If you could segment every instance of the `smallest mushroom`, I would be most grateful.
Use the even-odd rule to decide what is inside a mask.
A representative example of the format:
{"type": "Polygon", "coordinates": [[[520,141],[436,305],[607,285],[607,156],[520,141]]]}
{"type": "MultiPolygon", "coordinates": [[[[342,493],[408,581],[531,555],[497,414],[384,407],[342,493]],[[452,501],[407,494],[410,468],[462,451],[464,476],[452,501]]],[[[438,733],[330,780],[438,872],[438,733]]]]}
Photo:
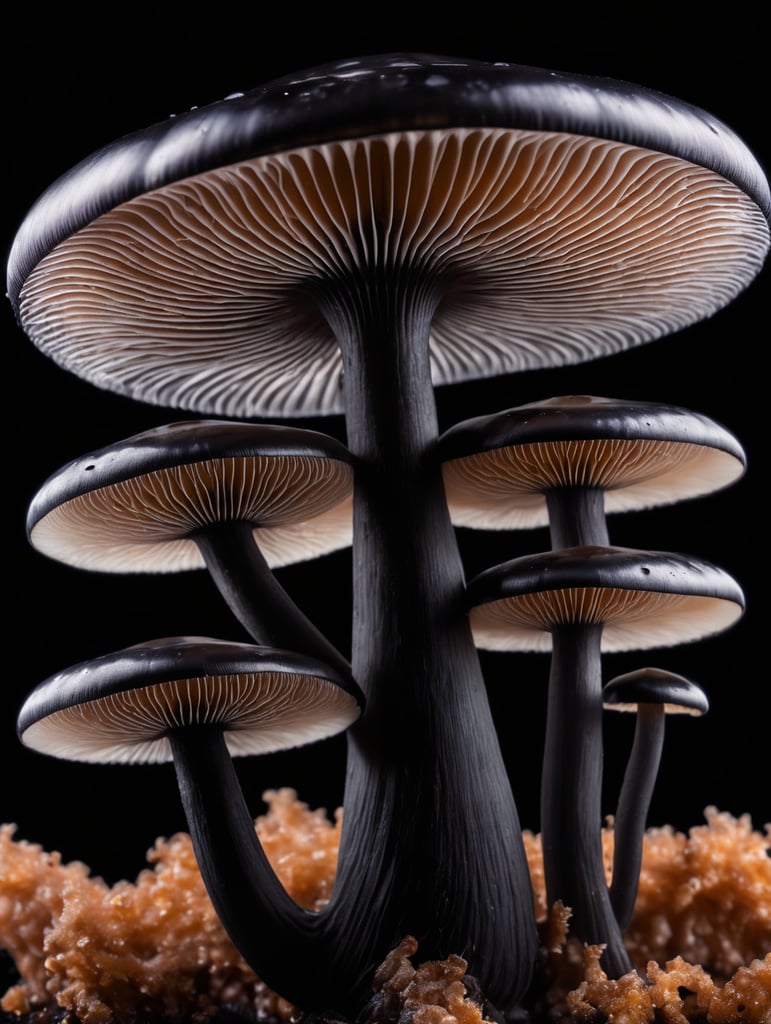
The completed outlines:
{"type": "Polygon", "coordinates": [[[642,856],[642,846],[648,811],[662,753],[666,714],[704,715],[709,709],[708,699],[702,688],[692,680],[672,672],[657,668],[646,667],[614,677],[603,689],[603,707],[609,710],[636,712],[635,734],[619,797],[614,827],[614,849],[610,899],[616,919],[622,931],[629,925],[636,900],[642,856]]]}

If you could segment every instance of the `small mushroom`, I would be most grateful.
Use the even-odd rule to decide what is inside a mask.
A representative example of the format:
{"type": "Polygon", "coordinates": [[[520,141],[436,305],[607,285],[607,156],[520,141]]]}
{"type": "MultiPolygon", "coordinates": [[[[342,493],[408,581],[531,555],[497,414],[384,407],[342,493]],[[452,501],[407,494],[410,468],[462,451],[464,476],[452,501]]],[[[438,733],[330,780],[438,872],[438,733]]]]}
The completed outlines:
{"type": "Polygon", "coordinates": [[[730,627],[743,614],[744,596],[739,586],[728,574],[709,563],[684,555],[606,546],[583,546],[521,557],[482,572],[468,582],[467,595],[471,627],[478,646],[492,650],[551,651],[541,799],[541,831],[548,904],[560,900],[572,910],[572,930],[583,942],[607,944],[602,958],[608,973],[617,978],[632,968],[610,901],[604,873],[602,846],[602,699],[601,652],[670,646],[702,638],[730,627]]]}
{"type": "Polygon", "coordinates": [[[614,399],[585,395],[566,395],[532,403],[457,423],[443,434],[438,445],[451,517],[457,526],[490,529],[520,529],[549,525],[552,548],[608,543],[607,513],[648,508],[700,496],[730,485],[746,471],[746,456],[738,439],[724,427],[706,416],[664,403],[614,399]]]}
{"type": "Polygon", "coordinates": [[[334,662],[345,672],[348,664],[295,605],[271,571],[269,564],[280,565],[332,551],[351,543],[352,456],[342,444],[321,433],[292,427],[205,420],[180,422],[148,430],[72,461],[48,478],[32,500],[26,517],[29,542],[42,553],[79,568],[117,572],[168,572],[205,566],[233,612],[255,641],[300,651],[334,662]]]}
{"type": "Polygon", "coordinates": [[[704,715],[709,707],[707,695],[697,683],[681,675],[661,669],[647,667],[617,676],[604,686],[603,701],[606,709],[624,712],[636,712],[635,734],[618,801],[614,827],[614,850],[610,900],[620,928],[625,931],[632,916],[638,888],[643,841],[648,811],[663,748],[666,714],[704,715]]]}
{"type": "MultiPolygon", "coordinates": [[[[264,754],[322,740],[348,728],[360,715],[364,698],[352,679],[314,659],[277,649],[199,637],[172,637],[145,642],[83,662],[50,677],[33,690],[18,713],[17,729],[24,746],[58,758],[104,763],[135,763],[173,761],[198,864],[215,909],[235,944],[263,965],[263,980],[280,990],[302,997],[305,971],[326,971],[326,958],[307,948],[318,924],[316,915],[294,903],[276,876],[260,844],[233,763],[233,757],[264,754]],[[289,951],[304,956],[302,971],[289,951]]],[[[334,956],[334,941],[330,941],[329,956],[334,956]]]]}

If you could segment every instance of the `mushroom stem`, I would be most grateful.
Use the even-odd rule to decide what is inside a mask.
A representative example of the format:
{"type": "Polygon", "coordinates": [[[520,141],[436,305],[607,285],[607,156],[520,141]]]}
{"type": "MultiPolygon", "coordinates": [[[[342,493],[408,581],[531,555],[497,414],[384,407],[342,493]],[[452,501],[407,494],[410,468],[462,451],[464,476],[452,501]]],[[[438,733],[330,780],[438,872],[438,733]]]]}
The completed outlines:
{"type": "Polygon", "coordinates": [[[604,501],[604,489],[600,487],[566,486],[547,489],[545,495],[549,516],[549,525],[551,545],[554,550],[584,545],[607,546],[609,541],[604,501]]]}
{"type": "Polygon", "coordinates": [[[660,762],[664,739],[666,713],[664,704],[641,704],[637,707],[634,739],[620,791],[614,827],[613,869],[610,890],[610,900],[620,928],[625,931],[631,919],[637,895],[642,857],[642,848],[647,816],[660,762]]]}
{"type": "Polygon", "coordinates": [[[254,640],[259,643],[295,651],[317,658],[347,675],[351,672],[349,663],[319,630],[308,620],[279,583],[255,540],[253,526],[247,522],[228,522],[209,525],[198,531],[194,537],[212,579],[233,613],[254,640]]]}
{"type": "Polygon", "coordinates": [[[563,624],[554,626],[548,700],[541,797],[541,828],[547,901],[550,907],[558,900],[571,910],[571,931],[585,943],[606,945],[601,962],[609,977],[617,978],[633,969],[610,900],[603,866],[601,801],[603,749],[602,736],[601,624],[563,624]]]}
{"type": "Polygon", "coordinates": [[[333,903],[344,899],[349,919],[343,942],[368,977],[385,952],[406,934],[416,935],[423,959],[435,959],[462,951],[488,999],[503,1012],[516,1005],[529,987],[538,953],[531,883],[518,815],[497,738],[479,661],[463,604],[465,580],[455,534],[448,513],[436,447],[438,428],[429,357],[429,327],[440,296],[437,278],[429,285],[403,270],[395,287],[376,274],[345,291],[321,296],[321,307],[343,351],[348,447],[357,459],[354,502],[353,554],[354,620],[352,670],[368,701],[364,715],[347,734],[349,748],[339,866],[333,903]]]}
{"type": "Polygon", "coordinates": [[[259,964],[260,978],[290,1001],[303,1005],[307,997],[307,981],[311,978],[319,1005],[326,1009],[337,1009],[332,1003],[340,977],[326,957],[336,955],[334,942],[322,956],[312,940],[322,921],[316,914],[301,907],[287,893],[273,869],[256,834],[254,820],[247,807],[222,728],[197,726],[171,729],[168,734],[182,802],[197,863],[220,922],[248,964],[259,964]],[[328,1006],[323,1002],[325,988],[329,999],[328,1006]]]}

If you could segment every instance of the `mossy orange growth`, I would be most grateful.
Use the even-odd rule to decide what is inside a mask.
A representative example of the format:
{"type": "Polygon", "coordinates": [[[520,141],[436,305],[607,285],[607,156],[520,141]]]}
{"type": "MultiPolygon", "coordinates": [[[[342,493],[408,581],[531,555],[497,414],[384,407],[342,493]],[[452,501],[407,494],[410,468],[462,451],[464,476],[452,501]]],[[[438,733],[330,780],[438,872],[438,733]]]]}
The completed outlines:
{"type": "MultiPolygon", "coordinates": [[[[7,824],[0,829],[0,944],[15,960],[21,979],[0,1001],[3,1010],[22,1015],[41,1008],[59,1006],[86,1024],[106,1024],[114,1020],[131,1020],[142,1013],[178,1018],[226,1005],[251,1013],[288,1015],[290,1009],[260,983],[223,931],[202,883],[187,833],[158,840],[148,854],[149,867],[141,872],[134,883],[123,881],[109,887],[80,863],[62,864],[59,855],[27,842],[14,841],[14,828],[7,824]]],[[[268,814],[257,819],[257,830],[276,872],[291,895],[304,906],[315,909],[328,899],[337,859],[339,825],[331,823],[322,809],[313,811],[297,800],[293,790],[267,792],[268,814]]]]}
{"type": "Polygon", "coordinates": [[[686,836],[669,828],[650,830],[645,838],[644,855],[635,913],[625,938],[634,962],[643,964],[652,959],[662,963],[686,952],[690,960],[708,968],[711,972],[727,978],[758,955],[771,951],[771,826],[767,826],[765,836],[754,831],[748,815],[737,819],[708,806],[705,825],[692,828],[686,836]]]}
{"type": "MultiPolygon", "coordinates": [[[[85,1024],[128,1024],[147,1014],[170,1019],[213,1014],[223,1007],[261,1018],[294,1019],[298,1012],[258,980],[222,930],[201,881],[187,834],[157,840],[136,880],[109,886],[80,863],[63,864],[59,855],[16,837],[14,825],[0,826],[0,945],[14,958],[20,978],[0,1000],[1,1010],[21,1018],[37,1011],[39,1019],[63,1011],[85,1024]]],[[[708,807],[705,824],[682,834],[666,828],[647,831],[638,899],[626,942],[638,972],[617,980],[607,979],[600,966],[601,947],[579,947],[568,938],[569,908],[546,907],[539,836],[524,834],[543,946],[544,968],[541,990],[533,993],[532,1018],[552,1022],[609,1020],[613,1024],[644,1024],[661,1020],[675,1024],[770,1024],[771,1014],[771,826],[759,833],[746,816],[737,818],[708,807]]],[[[400,1019],[416,1024],[475,1024],[485,1018],[460,955],[422,964],[416,940],[407,935],[373,976],[373,1000],[366,1013],[369,1024],[400,1019]]],[[[270,860],[289,893],[304,906],[318,909],[330,899],[343,814],[309,809],[291,789],[266,792],[267,814],[257,819],[256,828],[270,860]]],[[[611,825],[602,834],[609,877],[613,836],[611,825]]]]}

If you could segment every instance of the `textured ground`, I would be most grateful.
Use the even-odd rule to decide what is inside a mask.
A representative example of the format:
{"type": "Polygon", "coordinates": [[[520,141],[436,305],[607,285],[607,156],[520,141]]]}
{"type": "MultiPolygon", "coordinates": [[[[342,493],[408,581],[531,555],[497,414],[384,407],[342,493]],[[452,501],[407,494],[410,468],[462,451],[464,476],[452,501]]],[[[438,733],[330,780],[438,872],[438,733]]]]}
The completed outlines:
{"type": "MultiPolygon", "coordinates": [[[[90,1024],[130,1024],[184,1019],[219,1024],[270,1019],[286,1024],[298,1018],[297,1010],[268,990],[250,970],[224,934],[203,887],[186,833],[158,840],[136,880],[109,886],[80,863],[63,864],[59,855],[15,838],[13,824],[0,826],[0,985],[6,989],[0,1005],[4,1020],[26,1024],[48,1024],[60,1018],[90,1024]]],[[[670,829],[652,829],[646,834],[639,894],[626,942],[637,972],[613,982],[599,968],[600,947],[581,948],[565,938],[569,914],[559,905],[547,913],[538,835],[524,834],[543,945],[543,972],[526,1007],[531,1021],[633,1024],[662,1021],[679,1024],[771,1024],[771,826],[758,832],[747,817],[735,818],[708,807],[704,823],[683,834],[670,829]]],[[[461,957],[423,964],[414,938],[407,936],[388,956],[373,979],[373,1001],[362,1009],[362,1024],[477,1024],[496,1015],[481,1003],[461,957]]],[[[329,899],[335,869],[341,812],[331,821],[324,810],[311,810],[288,789],[264,794],[270,810],[255,823],[268,855],[289,892],[303,905],[317,909],[329,899]]],[[[608,872],[612,855],[613,834],[611,822],[603,834],[608,872]]]]}

